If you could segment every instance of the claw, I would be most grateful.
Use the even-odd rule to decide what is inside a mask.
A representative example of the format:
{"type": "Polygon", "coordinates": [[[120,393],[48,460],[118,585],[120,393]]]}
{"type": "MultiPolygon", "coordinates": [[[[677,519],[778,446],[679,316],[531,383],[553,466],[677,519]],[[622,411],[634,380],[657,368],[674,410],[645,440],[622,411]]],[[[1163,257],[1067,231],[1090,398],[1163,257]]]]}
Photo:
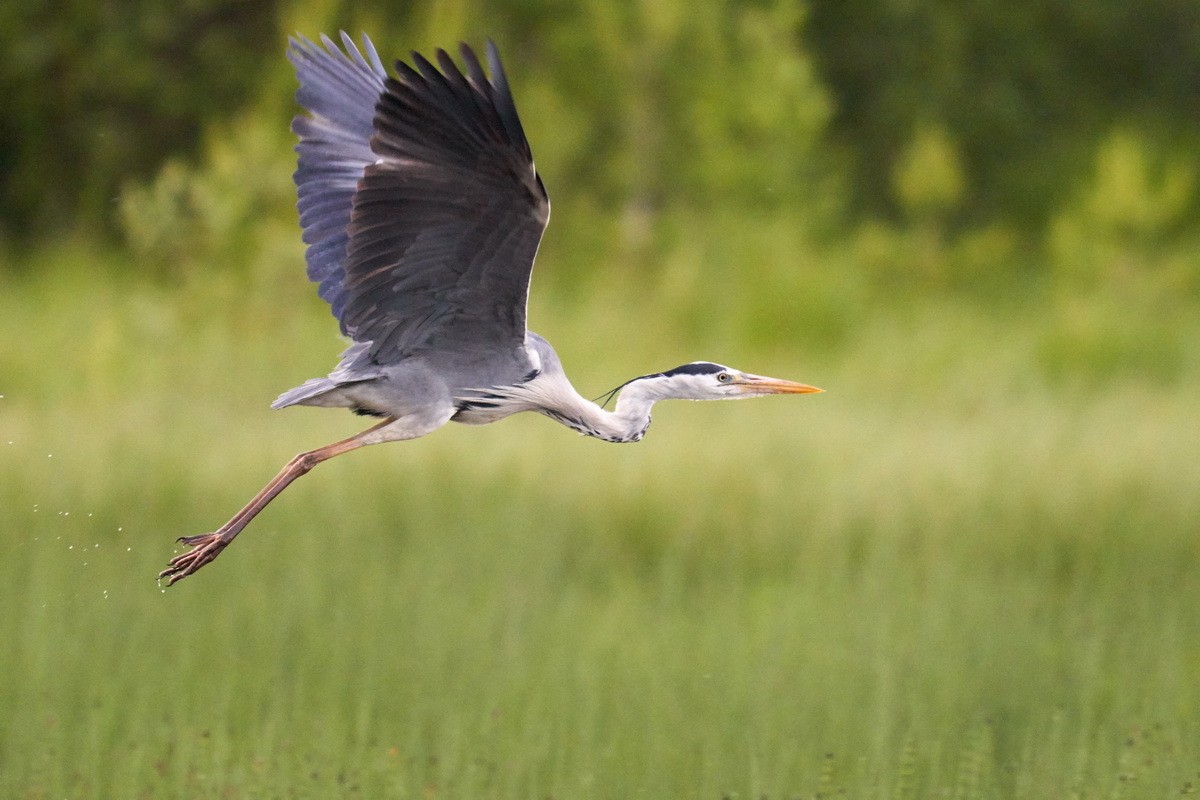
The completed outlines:
{"type": "Polygon", "coordinates": [[[231,539],[226,539],[220,532],[187,537],[181,537],[179,541],[186,544],[192,545],[192,549],[182,554],[177,555],[170,560],[166,569],[159,573],[158,580],[166,580],[168,587],[197,571],[215,559],[231,539]]]}

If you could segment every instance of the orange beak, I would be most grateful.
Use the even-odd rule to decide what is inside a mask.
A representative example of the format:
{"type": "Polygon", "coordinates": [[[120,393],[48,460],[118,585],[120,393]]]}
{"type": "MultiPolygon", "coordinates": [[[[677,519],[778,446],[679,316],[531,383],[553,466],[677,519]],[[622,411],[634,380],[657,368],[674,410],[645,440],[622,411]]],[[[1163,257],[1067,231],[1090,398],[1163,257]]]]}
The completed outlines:
{"type": "Polygon", "coordinates": [[[809,385],[791,381],[749,374],[743,374],[736,379],[735,384],[741,387],[745,393],[753,395],[784,394],[796,394],[819,393],[825,390],[809,385]]]}

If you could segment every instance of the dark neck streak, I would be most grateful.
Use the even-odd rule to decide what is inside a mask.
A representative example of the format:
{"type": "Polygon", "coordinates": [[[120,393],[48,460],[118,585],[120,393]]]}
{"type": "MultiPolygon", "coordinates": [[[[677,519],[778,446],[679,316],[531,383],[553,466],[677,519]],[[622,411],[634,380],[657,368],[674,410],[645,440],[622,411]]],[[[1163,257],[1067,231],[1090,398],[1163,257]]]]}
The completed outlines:
{"type": "Polygon", "coordinates": [[[613,443],[627,443],[641,441],[651,421],[648,413],[641,425],[635,421],[616,420],[617,415],[597,408],[598,412],[609,419],[599,420],[593,415],[569,415],[558,410],[542,409],[541,413],[582,434],[613,443]]]}
{"type": "Polygon", "coordinates": [[[574,391],[558,393],[554,403],[539,409],[543,413],[581,433],[613,443],[637,442],[642,439],[651,422],[651,408],[659,397],[647,381],[635,379],[620,390],[614,411],[608,411],[574,391]]]}

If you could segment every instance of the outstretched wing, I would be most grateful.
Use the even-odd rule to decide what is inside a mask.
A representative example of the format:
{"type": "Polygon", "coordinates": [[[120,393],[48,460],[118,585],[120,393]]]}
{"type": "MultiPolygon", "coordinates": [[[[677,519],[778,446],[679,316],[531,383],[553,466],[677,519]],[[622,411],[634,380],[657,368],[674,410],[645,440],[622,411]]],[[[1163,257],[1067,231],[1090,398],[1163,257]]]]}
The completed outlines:
{"type": "Polygon", "coordinates": [[[471,48],[461,45],[465,75],[444,51],[436,52],[440,70],[415,52],[412,67],[397,61],[398,78],[388,78],[375,110],[374,135],[369,142],[376,158],[366,169],[354,195],[344,267],[345,308],[341,320],[355,340],[370,343],[370,359],[384,365],[421,350],[480,353],[518,348],[524,343],[526,302],[533,261],[549,215],[549,203],[524,134],[495,45],[489,41],[487,52],[490,81],[471,48]]]}
{"type": "Polygon", "coordinates": [[[370,40],[363,35],[364,56],[346,33],[340,34],[345,53],[327,36],[320,37],[325,49],[304,38],[291,38],[288,53],[300,83],[295,98],[311,114],[296,116],[291,129],[301,138],[297,146],[298,167],[294,175],[296,185],[309,279],[319,284],[319,295],[328,302],[345,335],[350,333],[343,317],[347,297],[344,287],[344,268],[353,197],[366,168],[377,159],[369,144],[374,131],[375,107],[384,90],[386,72],[370,40]]]}

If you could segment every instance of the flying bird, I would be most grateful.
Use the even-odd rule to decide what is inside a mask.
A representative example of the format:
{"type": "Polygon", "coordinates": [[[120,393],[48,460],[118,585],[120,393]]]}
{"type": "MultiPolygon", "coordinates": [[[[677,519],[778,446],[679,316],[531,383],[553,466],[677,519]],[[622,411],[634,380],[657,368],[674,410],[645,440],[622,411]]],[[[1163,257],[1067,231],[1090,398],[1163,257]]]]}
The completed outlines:
{"type": "Polygon", "coordinates": [[[345,408],[380,420],[359,434],[295,456],[244,508],[214,532],[179,539],[191,549],[174,557],[158,577],[171,585],[207,565],[287,486],[321,462],[364,446],[423,437],[449,422],[487,424],[525,410],[541,413],[583,434],[611,442],[637,442],[647,433],[653,404],[667,399],[715,400],[822,391],[805,384],[746,373],[714,362],[700,361],[634,378],[616,388],[614,411],[584,398],[572,387],[552,346],[526,327],[527,295],[533,262],[551,211],[547,193],[535,166],[495,44],[486,45],[487,74],[471,47],[460,45],[462,70],[443,49],[436,52],[436,65],[415,52],[389,76],[367,36],[361,49],[343,32],[340,46],[325,35],[319,45],[303,37],[291,38],[288,54],[298,76],[297,102],[309,112],[295,117],[292,128],[299,138],[296,183],[308,274],[350,341],[334,371],[281,394],[271,406],[277,409],[297,405],[345,408]]]}

